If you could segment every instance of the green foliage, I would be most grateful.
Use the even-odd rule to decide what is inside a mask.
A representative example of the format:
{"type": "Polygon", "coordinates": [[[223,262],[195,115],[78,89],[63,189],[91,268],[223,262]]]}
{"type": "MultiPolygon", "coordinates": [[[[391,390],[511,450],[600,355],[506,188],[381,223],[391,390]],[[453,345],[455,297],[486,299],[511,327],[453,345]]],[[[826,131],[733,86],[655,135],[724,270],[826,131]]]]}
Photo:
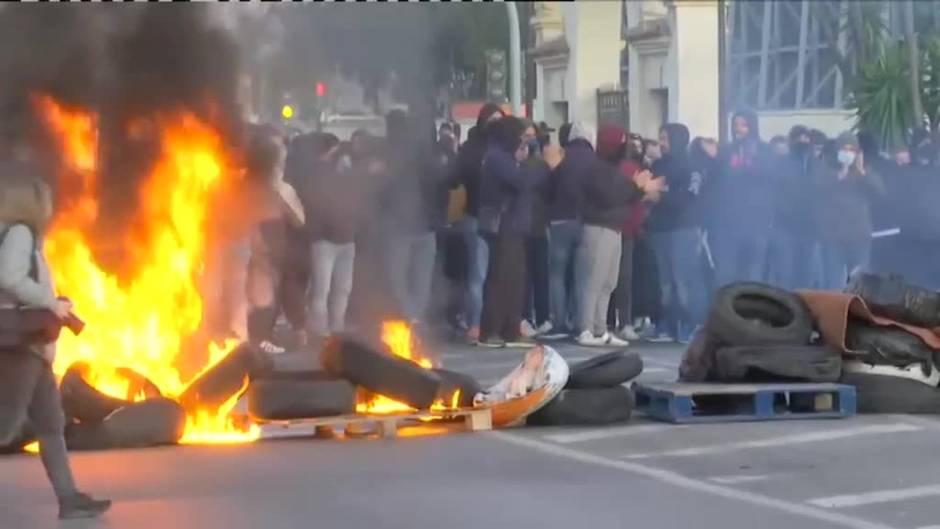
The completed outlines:
{"type": "Polygon", "coordinates": [[[878,138],[882,146],[895,147],[904,144],[907,132],[913,122],[910,80],[910,64],[906,45],[899,44],[884,50],[882,54],[873,61],[859,66],[848,107],[856,111],[858,129],[870,131],[878,138]]]}

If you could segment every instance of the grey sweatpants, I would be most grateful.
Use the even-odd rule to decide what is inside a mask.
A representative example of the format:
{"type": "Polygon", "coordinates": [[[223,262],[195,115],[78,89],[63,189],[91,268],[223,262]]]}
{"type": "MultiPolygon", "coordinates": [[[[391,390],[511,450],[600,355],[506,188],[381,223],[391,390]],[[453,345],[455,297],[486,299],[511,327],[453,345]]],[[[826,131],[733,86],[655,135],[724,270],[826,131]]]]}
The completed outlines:
{"type": "Polygon", "coordinates": [[[38,355],[28,352],[0,352],[0,445],[6,445],[12,442],[20,435],[27,419],[39,442],[41,459],[58,499],[75,494],[76,489],[68,459],[64,437],[65,418],[55,378],[50,366],[38,355]]]}
{"type": "Polygon", "coordinates": [[[579,290],[579,331],[590,331],[596,336],[602,336],[607,330],[607,314],[611,295],[617,285],[622,247],[621,233],[611,229],[586,224],[583,229],[581,243],[578,249],[576,265],[577,283],[579,290]]]}
{"type": "Polygon", "coordinates": [[[317,335],[343,332],[345,328],[345,318],[353,282],[354,264],[356,253],[355,243],[339,244],[324,240],[313,242],[311,249],[312,261],[312,274],[310,284],[310,326],[313,333],[317,335]]]}

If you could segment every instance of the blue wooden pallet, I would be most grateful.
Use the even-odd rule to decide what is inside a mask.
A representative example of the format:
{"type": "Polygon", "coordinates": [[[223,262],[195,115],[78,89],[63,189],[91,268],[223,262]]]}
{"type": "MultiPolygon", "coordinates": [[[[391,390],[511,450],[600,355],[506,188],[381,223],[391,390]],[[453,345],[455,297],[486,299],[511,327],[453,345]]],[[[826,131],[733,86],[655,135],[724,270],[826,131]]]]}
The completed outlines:
{"type": "Polygon", "coordinates": [[[702,423],[810,419],[844,418],[855,415],[857,407],[856,389],[852,386],[840,384],[710,384],[663,383],[643,384],[638,383],[634,385],[638,403],[646,405],[648,416],[654,419],[674,423],[702,423]],[[716,398],[721,400],[720,405],[715,403],[716,398]]]}

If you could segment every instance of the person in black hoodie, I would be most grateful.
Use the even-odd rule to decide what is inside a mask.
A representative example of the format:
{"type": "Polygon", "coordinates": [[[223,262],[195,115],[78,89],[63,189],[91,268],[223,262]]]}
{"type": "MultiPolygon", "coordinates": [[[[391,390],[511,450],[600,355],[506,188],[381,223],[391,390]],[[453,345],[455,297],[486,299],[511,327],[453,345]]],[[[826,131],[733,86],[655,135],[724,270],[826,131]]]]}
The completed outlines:
{"type": "Polygon", "coordinates": [[[771,242],[771,252],[774,257],[770,265],[770,272],[773,283],[782,288],[791,290],[812,288],[815,275],[813,271],[814,254],[817,243],[817,226],[814,215],[816,197],[815,168],[817,164],[814,157],[809,128],[798,125],[789,131],[789,154],[778,160],[775,175],[775,186],[773,228],[771,242]]]}
{"type": "Polygon", "coordinates": [[[466,339],[473,344],[480,339],[480,320],[482,311],[483,285],[487,274],[488,250],[486,243],[478,233],[479,224],[480,184],[483,158],[488,144],[487,126],[505,115],[496,103],[487,103],[480,109],[475,126],[469,130],[467,140],[459,149],[456,162],[457,179],[466,191],[466,211],[459,228],[464,234],[468,264],[465,293],[464,322],[468,328],[466,339]]]}
{"type": "Polygon", "coordinates": [[[695,327],[703,322],[703,284],[700,265],[702,244],[700,219],[695,204],[700,186],[693,182],[691,167],[688,158],[689,132],[687,126],[677,123],[670,123],[661,127],[659,141],[664,156],[652,165],[652,174],[665,179],[665,189],[660,200],[652,209],[647,226],[656,255],[664,313],[665,333],[676,338],[686,344],[695,327]]]}
{"type": "Polygon", "coordinates": [[[765,281],[768,249],[772,219],[774,190],[772,168],[767,145],[760,140],[756,115],[748,110],[735,113],[732,122],[732,142],[724,147],[719,154],[720,169],[714,185],[722,203],[714,212],[712,235],[709,239],[716,265],[716,281],[719,287],[738,281],[765,281]]]}

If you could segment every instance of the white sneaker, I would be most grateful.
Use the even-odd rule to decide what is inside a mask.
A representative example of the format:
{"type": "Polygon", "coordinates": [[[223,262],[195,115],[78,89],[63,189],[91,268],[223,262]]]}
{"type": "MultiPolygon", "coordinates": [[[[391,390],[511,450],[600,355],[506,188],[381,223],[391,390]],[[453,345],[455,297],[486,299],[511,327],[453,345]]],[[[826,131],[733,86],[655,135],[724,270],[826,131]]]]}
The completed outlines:
{"type": "Polygon", "coordinates": [[[549,333],[553,330],[553,326],[550,321],[546,321],[536,329],[537,335],[544,335],[549,333]]]}
{"type": "Polygon", "coordinates": [[[587,347],[600,347],[606,345],[609,335],[598,337],[594,336],[592,332],[588,330],[584,330],[577,338],[576,341],[579,345],[587,347]]]}
{"type": "Polygon", "coordinates": [[[640,339],[639,335],[633,326],[629,325],[625,325],[619,332],[619,337],[625,340],[635,341],[640,339]]]}
{"type": "Polygon", "coordinates": [[[606,345],[614,347],[625,347],[629,346],[629,341],[622,339],[614,334],[608,332],[603,336],[607,338],[606,345]]]}
{"type": "Polygon", "coordinates": [[[533,328],[529,321],[524,319],[520,325],[520,335],[529,338],[536,336],[539,332],[534,328],[533,328]]]}
{"type": "Polygon", "coordinates": [[[282,354],[286,353],[286,349],[282,347],[278,346],[266,340],[261,342],[258,346],[264,353],[275,355],[282,354]]]}

